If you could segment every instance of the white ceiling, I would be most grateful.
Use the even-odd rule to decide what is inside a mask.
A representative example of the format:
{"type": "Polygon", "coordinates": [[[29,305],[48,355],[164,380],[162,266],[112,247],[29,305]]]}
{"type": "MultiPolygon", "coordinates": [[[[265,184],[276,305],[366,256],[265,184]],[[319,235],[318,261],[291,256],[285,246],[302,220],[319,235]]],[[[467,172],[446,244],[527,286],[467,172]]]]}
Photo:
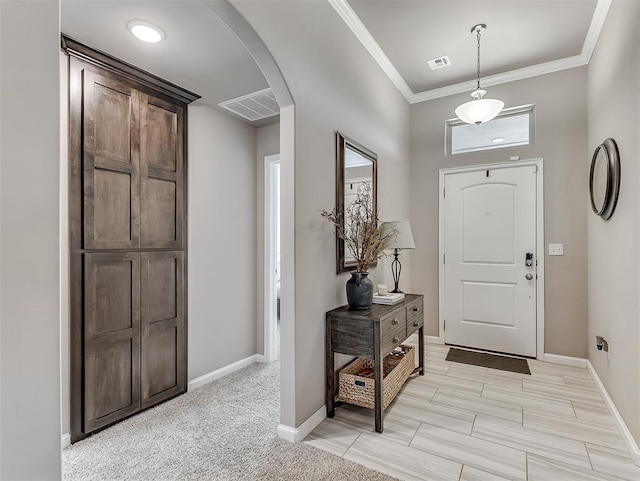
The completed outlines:
{"type": "MultiPolygon", "coordinates": [[[[469,31],[476,22],[489,24],[481,42],[482,84],[484,88],[504,82],[587,64],[605,18],[611,0],[327,0],[372,55],[410,103],[472,90],[476,64],[476,39],[469,31]],[[427,59],[449,54],[452,66],[433,71],[427,66],[427,59]]],[[[198,102],[214,107],[220,102],[268,88],[266,80],[248,51],[222,21],[199,0],[62,0],[61,16],[62,32],[91,47],[101,50],[203,96],[198,102]],[[167,39],[157,44],[144,44],[128,33],[126,23],[133,19],[146,20],[163,28],[167,39]]],[[[252,124],[257,125],[277,121],[276,117],[252,124]]],[[[326,42],[331,40],[329,25],[326,42]]],[[[325,0],[289,0],[300,2],[325,0]]]]}
{"type": "Polygon", "coordinates": [[[243,45],[229,29],[214,13],[198,0],[61,0],[61,18],[62,32],[83,43],[134,65],[202,96],[198,102],[215,108],[220,102],[267,88],[268,84],[256,63],[243,45]],[[132,36],[127,29],[127,22],[134,19],[148,21],[162,28],[166,34],[166,40],[156,44],[144,43],[132,36]]]}
{"type": "Polygon", "coordinates": [[[471,27],[480,22],[489,25],[481,40],[481,74],[483,87],[527,77],[587,64],[608,10],[611,0],[328,0],[342,18],[389,76],[406,98],[412,103],[471,90],[476,74],[476,37],[470,33],[471,27]],[[449,55],[451,66],[433,71],[427,66],[427,60],[444,55],[449,55]]]}

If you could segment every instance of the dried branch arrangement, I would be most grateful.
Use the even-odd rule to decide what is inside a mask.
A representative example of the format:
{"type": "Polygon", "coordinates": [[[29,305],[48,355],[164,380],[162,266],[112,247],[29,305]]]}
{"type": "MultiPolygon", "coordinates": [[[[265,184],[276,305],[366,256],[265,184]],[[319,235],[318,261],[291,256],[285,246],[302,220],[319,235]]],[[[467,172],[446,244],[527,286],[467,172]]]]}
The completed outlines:
{"type": "Polygon", "coordinates": [[[357,272],[367,272],[369,266],[374,264],[378,259],[385,256],[384,252],[393,237],[398,233],[394,230],[385,230],[380,227],[377,212],[374,208],[371,184],[362,183],[358,188],[355,200],[345,207],[344,216],[335,209],[329,212],[323,209],[320,215],[335,226],[337,236],[343,240],[346,248],[356,262],[357,272]]]}

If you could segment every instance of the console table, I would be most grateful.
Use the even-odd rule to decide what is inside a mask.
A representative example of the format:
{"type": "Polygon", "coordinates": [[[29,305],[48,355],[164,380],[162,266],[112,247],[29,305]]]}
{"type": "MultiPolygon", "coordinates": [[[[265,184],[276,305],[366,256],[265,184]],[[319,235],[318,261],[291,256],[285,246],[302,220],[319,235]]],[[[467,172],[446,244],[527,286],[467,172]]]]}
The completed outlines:
{"type": "Polygon", "coordinates": [[[342,306],[326,313],[326,397],[327,417],[334,418],[335,408],[338,404],[335,400],[336,392],[335,352],[374,360],[375,382],[375,432],[383,432],[383,422],[382,417],[383,405],[382,401],[383,357],[417,331],[418,337],[419,365],[414,371],[424,376],[424,337],[423,332],[424,316],[423,295],[407,294],[402,301],[394,305],[373,304],[368,310],[350,310],[348,306],[342,306]]]}

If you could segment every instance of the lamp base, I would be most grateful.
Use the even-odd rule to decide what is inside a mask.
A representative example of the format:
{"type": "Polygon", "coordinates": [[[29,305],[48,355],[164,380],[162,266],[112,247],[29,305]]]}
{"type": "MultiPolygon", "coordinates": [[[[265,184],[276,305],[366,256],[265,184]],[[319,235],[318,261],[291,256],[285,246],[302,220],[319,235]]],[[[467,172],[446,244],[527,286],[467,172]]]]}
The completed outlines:
{"type": "Polygon", "coordinates": [[[394,283],[394,289],[389,293],[403,293],[399,288],[399,281],[401,270],[401,263],[399,259],[399,249],[395,248],[394,251],[394,259],[392,262],[391,266],[394,283]]]}

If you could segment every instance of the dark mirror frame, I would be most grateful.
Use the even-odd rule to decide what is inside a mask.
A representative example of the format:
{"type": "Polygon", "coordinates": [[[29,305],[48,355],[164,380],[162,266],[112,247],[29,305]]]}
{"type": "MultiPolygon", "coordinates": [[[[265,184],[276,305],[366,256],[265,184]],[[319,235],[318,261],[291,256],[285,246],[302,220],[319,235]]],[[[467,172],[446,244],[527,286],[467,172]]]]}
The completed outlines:
{"type": "Polygon", "coordinates": [[[591,206],[595,214],[606,220],[611,217],[615,209],[618,199],[620,183],[620,161],[618,148],[615,140],[611,138],[606,138],[603,143],[597,146],[592,157],[589,180],[589,189],[591,206]],[[607,160],[606,169],[606,183],[605,196],[601,206],[596,206],[596,201],[594,198],[594,183],[598,180],[594,178],[596,170],[596,163],[600,151],[604,152],[607,160]]]}
{"type": "MultiPolygon", "coordinates": [[[[373,204],[374,213],[377,218],[377,154],[358,143],[336,131],[336,210],[344,219],[344,202],[345,194],[344,190],[345,182],[345,149],[349,149],[358,153],[372,162],[372,182],[373,204]]],[[[355,270],[356,265],[345,265],[345,245],[343,240],[339,238],[336,232],[336,270],[338,274],[355,270]]],[[[372,264],[373,267],[378,264],[372,264]]]]}

